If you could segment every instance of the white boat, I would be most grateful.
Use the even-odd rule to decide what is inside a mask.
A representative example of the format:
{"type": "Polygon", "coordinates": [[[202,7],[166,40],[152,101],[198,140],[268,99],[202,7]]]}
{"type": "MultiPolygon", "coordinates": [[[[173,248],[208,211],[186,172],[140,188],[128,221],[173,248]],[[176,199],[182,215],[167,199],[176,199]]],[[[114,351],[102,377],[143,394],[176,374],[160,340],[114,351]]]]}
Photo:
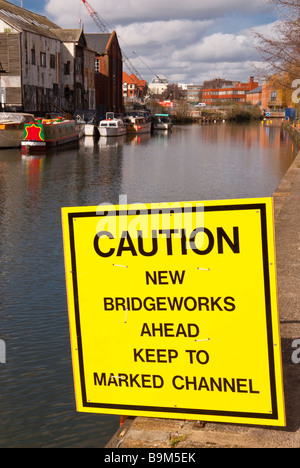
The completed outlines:
{"type": "Polygon", "coordinates": [[[85,136],[94,136],[95,132],[95,126],[92,124],[85,124],[85,136]]]}
{"type": "Polygon", "coordinates": [[[172,122],[169,116],[169,114],[155,114],[154,120],[153,123],[153,129],[156,130],[168,130],[172,129],[172,122]]]}
{"type": "Polygon", "coordinates": [[[145,117],[141,116],[128,116],[124,118],[124,122],[127,126],[127,133],[130,134],[136,134],[151,133],[151,122],[146,119],[145,117]]]}
{"type": "Polygon", "coordinates": [[[24,124],[35,121],[34,115],[30,114],[20,113],[0,113],[0,148],[13,148],[21,146],[21,142],[23,138],[24,128],[24,124]]]}
{"type": "Polygon", "coordinates": [[[79,116],[77,116],[75,122],[75,127],[77,135],[79,140],[85,136],[85,128],[86,124],[84,120],[79,116]]]}
{"type": "Polygon", "coordinates": [[[99,136],[99,130],[97,126],[95,124],[91,123],[86,123],[85,126],[85,136],[87,136],[94,137],[99,136]]]}
{"type": "Polygon", "coordinates": [[[85,128],[85,136],[95,137],[100,135],[99,134],[98,125],[96,125],[95,121],[95,117],[93,116],[94,117],[87,119],[89,120],[85,120],[81,117],[80,117],[83,122],[84,122],[85,128]]]}
{"type": "Polygon", "coordinates": [[[105,137],[113,137],[125,135],[127,134],[127,127],[124,122],[121,118],[115,118],[114,114],[112,113],[107,113],[106,115],[106,119],[101,121],[100,120],[99,128],[100,136],[105,137]]]}

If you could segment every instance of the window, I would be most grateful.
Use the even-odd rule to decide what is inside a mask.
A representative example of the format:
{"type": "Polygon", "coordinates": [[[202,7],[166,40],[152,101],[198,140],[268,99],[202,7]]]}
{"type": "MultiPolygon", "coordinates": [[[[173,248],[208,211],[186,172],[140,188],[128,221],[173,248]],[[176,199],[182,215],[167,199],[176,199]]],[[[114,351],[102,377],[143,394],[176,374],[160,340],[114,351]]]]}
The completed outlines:
{"type": "Polygon", "coordinates": [[[277,99],[277,91],[272,91],[271,94],[271,101],[276,101],[277,99]]]}
{"type": "Polygon", "coordinates": [[[55,69],[55,56],[56,55],[52,54],[50,56],[50,67],[51,69],[55,69]]]}
{"type": "Polygon", "coordinates": [[[31,62],[34,66],[36,64],[36,60],[35,49],[31,49],[31,62]]]}
{"type": "Polygon", "coordinates": [[[95,73],[100,73],[100,63],[99,59],[96,59],[95,62],[95,73]]]}
{"type": "Polygon", "coordinates": [[[70,75],[70,63],[68,60],[68,62],[64,64],[64,75],[70,75]]]}
{"type": "Polygon", "coordinates": [[[82,60],[81,58],[77,58],[75,62],[75,69],[76,73],[81,73],[83,68],[82,65],[82,60]]]}
{"type": "Polygon", "coordinates": [[[40,55],[40,63],[42,67],[46,67],[46,53],[41,52],[40,55]]]}

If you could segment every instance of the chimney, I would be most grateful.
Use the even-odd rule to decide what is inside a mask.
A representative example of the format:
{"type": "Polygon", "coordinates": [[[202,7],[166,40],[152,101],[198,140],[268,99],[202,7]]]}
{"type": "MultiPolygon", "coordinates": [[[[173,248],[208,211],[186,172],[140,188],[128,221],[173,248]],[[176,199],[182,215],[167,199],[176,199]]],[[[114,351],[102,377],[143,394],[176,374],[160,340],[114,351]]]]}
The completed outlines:
{"type": "Polygon", "coordinates": [[[253,90],[257,85],[254,81],[254,76],[250,76],[249,89],[249,91],[253,90]]]}

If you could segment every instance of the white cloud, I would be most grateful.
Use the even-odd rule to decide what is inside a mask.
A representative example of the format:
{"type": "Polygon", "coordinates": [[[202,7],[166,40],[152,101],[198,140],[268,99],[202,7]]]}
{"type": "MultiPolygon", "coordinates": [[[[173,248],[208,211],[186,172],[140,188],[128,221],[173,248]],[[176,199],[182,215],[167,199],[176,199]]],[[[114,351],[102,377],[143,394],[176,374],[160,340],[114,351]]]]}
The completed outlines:
{"type": "MultiPolygon", "coordinates": [[[[119,0],[114,3],[97,0],[91,0],[91,7],[114,28],[116,24],[129,24],[133,22],[150,22],[159,20],[180,19],[204,20],[218,17],[222,17],[226,14],[234,14],[239,13],[247,15],[253,13],[261,13],[267,10],[266,0],[253,0],[250,2],[247,0],[210,0],[209,2],[198,0],[187,0],[184,2],[174,2],[174,0],[119,0]]],[[[59,24],[66,25],[78,21],[78,17],[82,17],[85,20],[89,18],[88,12],[81,0],[63,0],[48,0],[46,4],[46,12],[56,19],[59,24]]]]}
{"type": "Polygon", "coordinates": [[[197,39],[201,33],[205,32],[209,27],[213,25],[213,20],[198,21],[184,20],[171,20],[167,21],[158,21],[143,23],[135,23],[125,26],[117,26],[116,30],[121,39],[128,45],[149,46],[153,47],[154,44],[161,46],[167,44],[180,42],[184,44],[188,42],[189,43],[197,39]]]}
{"type": "Polygon", "coordinates": [[[216,33],[206,37],[198,43],[190,45],[187,47],[174,53],[172,58],[176,60],[190,60],[205,62],[235,62],[239,60],[243,61],[251,59],[257,59],[257,53],[249,42],[247,35],[240,35],[216,33]]]}
{"type": "Polygon", "coordinates": [[[276,21],[268,24],[265,24],[253,27],[253,31],[263,35],[270,38],[278,36],[277,35],[277,31],[279,24],[280,26],[280,21],[276,21]]]}

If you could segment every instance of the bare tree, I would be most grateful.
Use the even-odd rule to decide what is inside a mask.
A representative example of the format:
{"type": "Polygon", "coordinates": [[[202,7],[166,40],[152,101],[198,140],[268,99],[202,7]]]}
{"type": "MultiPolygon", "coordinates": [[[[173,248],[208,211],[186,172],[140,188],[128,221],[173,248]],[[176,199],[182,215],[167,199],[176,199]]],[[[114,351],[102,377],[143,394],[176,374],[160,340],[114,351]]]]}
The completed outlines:
{"type": "Polygon", "coordinates": [[[172,84],[168,84],[167,87],[167,88],[162,95],[162,99],[179,100],[185,99],[186,97],[186,92],[182,90],[182,88],[176,83],[172,84]]]}

